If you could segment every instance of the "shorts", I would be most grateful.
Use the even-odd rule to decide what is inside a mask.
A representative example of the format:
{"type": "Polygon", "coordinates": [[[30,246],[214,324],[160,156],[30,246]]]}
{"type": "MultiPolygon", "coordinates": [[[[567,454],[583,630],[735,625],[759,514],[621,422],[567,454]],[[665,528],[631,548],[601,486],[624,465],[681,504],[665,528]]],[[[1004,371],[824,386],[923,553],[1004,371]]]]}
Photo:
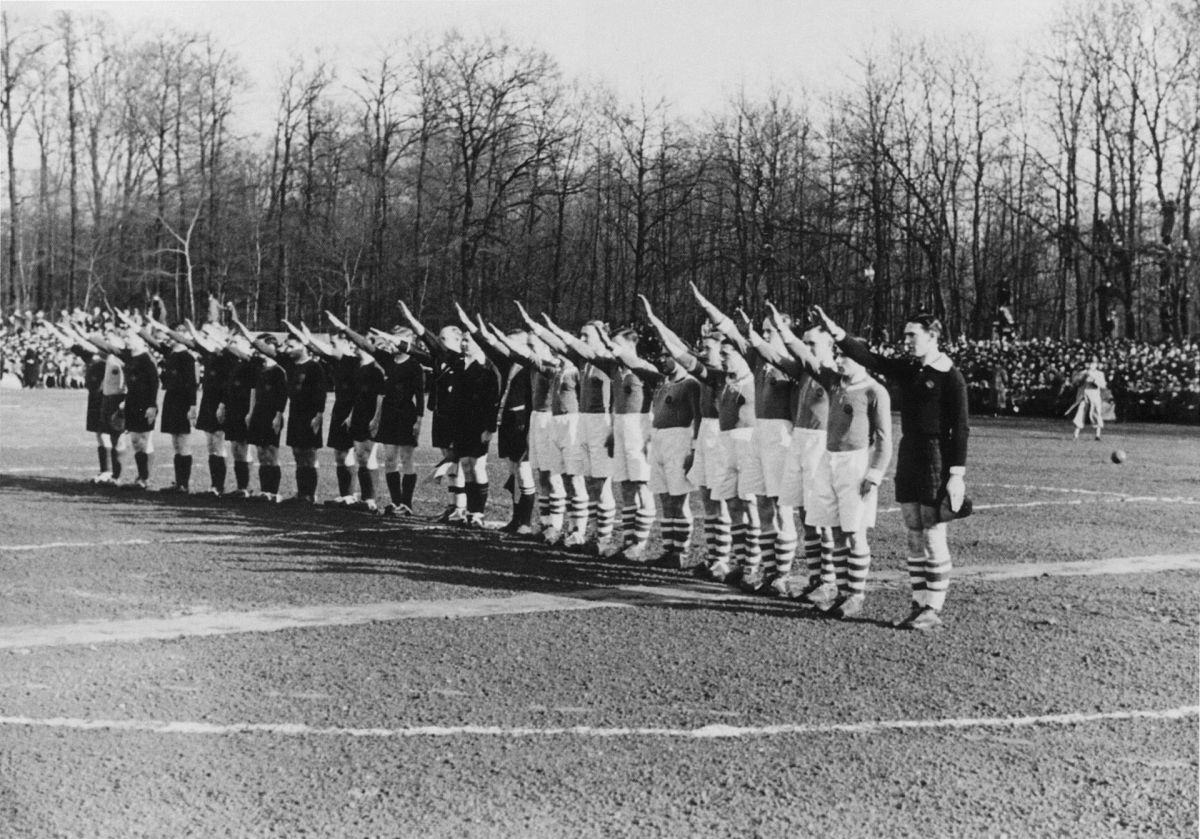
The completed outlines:
{"type": "Polygon", "coordinates": [[[451,417],[446,414],[433,413],[431,434],[433,447],[441,449],[452,449],[457,431],[456,433],[455,423],[451,417]]]}
{"type": "Polygon", "coordinates": [[[245,442],[259,447],[278,447],[280,440],[280,434],[273,428],[273,417],[265,415],[253,415],[248,425],[245,442]]]}
{"type": "Polygon", "coordinates": [[[793,425],[791,421],[780,419],[757,419],[756,424],[756,438],[766,496],[776,498],[780,497],[784,473],[788,459],[788,453],[791,446],[793,425]]]}
{"type": "Polygon", "coordinates": [[[646,482],[650,479],[651,468],[647,450],[651,435],[651,416],[647,413],[615,414],[612,418],[613,450],[611,474],[614,481],[646,482]]]}
{"type": "Polygon", "coordinates": [[[792,433],[792,443],[788,453],[779,500],[780,504],[807,509],[811,502],[810,493],[810,485],[825,453],[827,435],[825,431],[805,428],[795,428],[792,433]]]}
{"type": "Polygon", "coordinates": [[[299,449],[319,449],[322,445],[322,428],[319,422],[316,432],[313,431],[312,426],[313,415],[308,415],[289,413],[287,421],[287,433],[286,442],[289,447],[299,449]]]}
{"type": "Polygon", "coordinates": [[[750,502],[757,496],[766,493],[754,428],[738,428],[721,432],[721,473],[719,481],[711,489],[713,500],[719,501],[737,498],[750,502]]]}
{"type": "Polygon", "coordinates": [[[579,474],[591,478],[609,478],[612,474],[612,457],[609,453],[609,439],[613,429],[610,415],[606,413],[579,413],[578,453],[577,457],[582,465],[579,474]]]}
{"type": "Polygon", "coordinates": [[[196,429],[211,433],[221,432],[223,428],[216,418],[216,409],[219,402],[218,391],[205,390],[201,396],[195,425],[196,429]]]}
{"type": "Polygon", "coordinates": [[[539,467],[553,473],[572,475],[582,475],[584,466],[580,456],[579,433],[579,413],[570,413],[552,416],[550,429],[551,444],[548,448],[550,457],[548,463],[540,463],[539,467]]]}
{"type": "Polygon", "coordinates": [[[488,429],[480,426],[466,427],[465,424],[458,427],[459,437],[451,442],[451,447],[455,458],[479,458],[486,455],[490,447],[490,440],[484,443],[483,435],[488,429]]]}
{"type": "Polygon", "coordinates": [[[330,426],[326,440],[326,445],[337,451],[347,451],[354,448],[354,441],[348,429],[343,423],[350,416],[352,409],[352,404],[344,404],[340,405],[335,402],[331,414],[330,426]]]}
{"type": "Polygon", "coordinates": [[[938,504],[938,496],[948,477],[949,469],[944,467],[940,438],[931,436],[903,435],[899,443],[895,481],[895,499],[897,503],[917,503],[935,508],[938,504]]]}
{"type": "Polygon", "coordinates": [[[530,412],[523,408],[505,410],[502,414],[497,436],[497,453],[499,457],[516,462],[522,462],[530,459],[530,412]]]}
{"type": "Polygon", "coordinates": [[[693,446],[692,427],[652,429],[649,447],[649,476],[648,487],[654,494],[666,494],[674,496],[686,495],[695,489],[684,468],[684,463],[693,446]]]}
{"type": "Polygon", "coordinates": [[[879,493],[877,486],[866,496],[861,495],[860,488],[869,468],[870,449],[861,449],[847,452],[824,452],[817,470],[817,478],[814,482],[812,502],[805,509],[805,524],[815,527],[839,527],[845,532],[859,532],[875,526],[879,493]]]}
{"type": "Polygon", "coordinates": [[[716,486],[721,477],[721,444],[719,421],[715,418],[702,418],[695,443],[693,464],[687,475],[689,482],[698,487],[709,488],[716,486]]]}
{"type": "Polygon", "coordinates": [[[416,428],[419,418],[411,415],[405,416],[396,414],[389,416],[386,412],[381,420],[379,429],[374,438],[378,442],[385,445],[412,446],[417,446],[416,428]]]}
{"type": "Polygon", "coordinates": [[[145,412],[151,408],[157,408],[156,404],[132,406],[127,401],[125,407],[125,428],[128,433],[148,433],[154,431],[153,421],[147,420],[145,412]]]}
{"type": "Polygon", "coordinates": [[[186,395],[182,399],[169,392],[164,395],[159,427],[160,431],[165,434],[189,434],[193,428],[187,414],[191,407],[186,400],[186,395]]]}
{"type": "Polygon", "coordinates": [[[246,422],[247,405],[235,405],[225,404],[225,420],[223,424],[226,440],[232,443],[248,443],[248,430],[246,422]]]}
{"type": "Polygon", "coordinates": [[[553,417],[549,411],[533,411],[530,415],[530,421],[528,441],[529,459],[532,468],[539,471],[551,471],[549,464],[554,462],[552,424],[553,417]]]}

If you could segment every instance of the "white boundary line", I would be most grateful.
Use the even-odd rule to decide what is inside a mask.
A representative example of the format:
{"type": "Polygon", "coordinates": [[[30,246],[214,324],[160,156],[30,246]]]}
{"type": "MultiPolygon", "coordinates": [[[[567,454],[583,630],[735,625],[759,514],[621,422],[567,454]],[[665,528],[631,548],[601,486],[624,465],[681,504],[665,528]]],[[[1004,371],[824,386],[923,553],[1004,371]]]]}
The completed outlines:
{"type": "Polygon", "coordinates": [[[566,727],[478,726],[416,726],[393,728],[316,727],[301,723],[244,723],[222,724],[198,722],[143,720],[90,720],[75,718],[0,717],[0,725],[90,731],[110,731],[184,735],[266,734],[289,736],[324,736],[362,738],[402,738],[495,737],[508,739],[570,737],[595,738],[674,738],[708,740],[822,734],[877,734],[895,731],[932,731],[983,728],[1017,728],[1039,726],[1070,726],[1101,722],[1140,720],[1171,721],[1191,718],[1200,713],[1200,706],[1183,706],[1162,710],[1131,710],[1086,714],[1078,713],[1017,717],[959,718],[924,720],[890,720],[824,724],[783,724],[749,727],[714,724],[699,728],[570,726],[566,727]]]}

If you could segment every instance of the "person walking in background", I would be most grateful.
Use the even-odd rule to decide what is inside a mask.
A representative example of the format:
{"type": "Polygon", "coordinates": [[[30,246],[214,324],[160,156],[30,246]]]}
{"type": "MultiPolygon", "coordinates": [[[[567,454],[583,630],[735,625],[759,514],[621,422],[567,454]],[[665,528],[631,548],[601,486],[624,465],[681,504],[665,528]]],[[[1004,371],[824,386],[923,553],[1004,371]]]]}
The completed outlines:
{"type": "Polygon", "coordinates": [[[1102,391],[1108,386],[1106,377],[1099,367],[1098,359],[1093,357],[1083,371],[1073,377],[1072,383],[1076,388],[1076,398],[1067,412],[1069,416],[1073,411],[1074,439],[1078,439],[1085,425],[1090,422],[1094,427],[1096,441],[1101,439],[1104,421],[1103,416],[1102,391]]]}

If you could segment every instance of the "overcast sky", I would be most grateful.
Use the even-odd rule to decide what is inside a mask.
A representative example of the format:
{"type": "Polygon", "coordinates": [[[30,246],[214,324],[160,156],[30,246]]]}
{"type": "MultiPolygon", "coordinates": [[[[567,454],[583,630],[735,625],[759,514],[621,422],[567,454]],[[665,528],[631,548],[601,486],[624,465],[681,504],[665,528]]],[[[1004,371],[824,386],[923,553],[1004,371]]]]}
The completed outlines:
{"type": "Polygon", "coordinates": [[[1011,62],[1017,44],[1029,43],[1046,29],[1060,6],[1057,0],[619,0],[389,0],[385,2],[79,2],[6,2],[10,14],[21,20],[51,20],[58,9],[107,14],[126,31],[172,26],[189,31],[210,31],[241,58],[256,89],[249,99],[273,115],[276,81],[293,56],[323,53],[347,76],[390,43],[413,33],[437,34],[454,25],[467,33],[504,32],[519,43],[537,45],[555,57],[568,76],[605,81],[626,100],[667,98],[679,116],[694,116],[716,109],[743,85],[752,94],[766,90],[773,82],[786,87],[803,83],[814,90],[843,87],[854,73],[854,60],[872,44],[884,45],[893,29],[955,41],[970,37],[998,63],[1011,62]]]}

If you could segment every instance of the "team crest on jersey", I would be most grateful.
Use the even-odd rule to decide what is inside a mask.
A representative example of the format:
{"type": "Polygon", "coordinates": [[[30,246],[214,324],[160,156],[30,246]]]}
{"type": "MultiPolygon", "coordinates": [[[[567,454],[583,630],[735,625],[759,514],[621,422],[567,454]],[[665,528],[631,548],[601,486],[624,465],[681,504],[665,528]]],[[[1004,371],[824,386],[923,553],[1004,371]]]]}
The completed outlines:
{"type": "Polygon", "coordinates": [[[843,404],[843,412],[847,415],[852,415],[854,410],[853,406],[850,404],[843,404]]]}

